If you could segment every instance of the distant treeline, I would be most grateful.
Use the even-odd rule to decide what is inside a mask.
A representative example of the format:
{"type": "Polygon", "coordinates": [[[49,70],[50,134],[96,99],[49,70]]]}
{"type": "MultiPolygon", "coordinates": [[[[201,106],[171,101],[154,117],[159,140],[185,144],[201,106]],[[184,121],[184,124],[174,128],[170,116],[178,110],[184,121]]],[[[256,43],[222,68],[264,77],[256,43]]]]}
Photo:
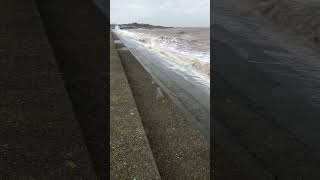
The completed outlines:
{"type": "MultiPolygon", "coordinates": [[[[157,25],[153,25],[140,23],[130,23],[128,24],[117,24],[118,25],[120,29],[129,29],[144,28],[151,28],[149,29],[154,28],[172,28],[170,27],[166,27],[157,25]]],[[[112,24],[110,25],[112,29],[114,29],[116,25],[116,24],[112,24]]]]}

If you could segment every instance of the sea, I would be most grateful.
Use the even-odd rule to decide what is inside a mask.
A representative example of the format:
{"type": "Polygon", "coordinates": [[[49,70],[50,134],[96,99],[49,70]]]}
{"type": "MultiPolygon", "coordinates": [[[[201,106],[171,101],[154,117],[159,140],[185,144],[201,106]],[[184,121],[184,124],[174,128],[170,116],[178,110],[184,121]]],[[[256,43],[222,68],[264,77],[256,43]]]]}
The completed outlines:
{"type": "Polygon", "coordinates": [[[128,38],[133,41],[143,46],[150,51],[151,51],[165,57],[170,60],[177,65],[180,70],[193,71],[196,73],[198,73],[209,82],[210,74],[210,28],[202,27],[177,27],[175,28],[162,28],[146,29],[142,28],[136,29],[117,29],[115,30],[117,34],[125,38],[128,38]]]}

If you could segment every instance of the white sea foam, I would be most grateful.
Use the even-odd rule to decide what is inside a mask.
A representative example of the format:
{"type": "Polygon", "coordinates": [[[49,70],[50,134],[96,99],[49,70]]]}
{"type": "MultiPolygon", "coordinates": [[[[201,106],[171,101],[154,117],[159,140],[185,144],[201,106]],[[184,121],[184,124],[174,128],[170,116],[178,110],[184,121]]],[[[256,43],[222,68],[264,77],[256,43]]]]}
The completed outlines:
{"type": "MultiPolygon", "coordinates": [[[[134,29],[128,30],[116,29],[116,33],[124,37],[129,38],[142,45],[150,50],[158,53],[159,55],[164,56],[172,60],[173,63],[180,65],[179,70],[187,70],[182,66],[188,66],[188,70],[192,69],[205,76],[209,80],[210,70],[210,41],[209,28],[169,28],[167,29],[134,29]]],[[[170,67],[178,68],[174,66],[170,67]]]]}

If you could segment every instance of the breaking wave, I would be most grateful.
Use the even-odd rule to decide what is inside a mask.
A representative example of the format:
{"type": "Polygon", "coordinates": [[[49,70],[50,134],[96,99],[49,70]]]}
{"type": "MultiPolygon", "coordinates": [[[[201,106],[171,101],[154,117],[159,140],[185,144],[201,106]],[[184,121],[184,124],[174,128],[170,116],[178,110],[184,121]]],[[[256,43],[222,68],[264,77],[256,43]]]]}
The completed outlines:
{"type": "Polygon", "coordinates": [[[189,66],[201,73],[209,77],[210,75],[210,51],[209,36],[207,40],[204,38],[202,39],[197,37],[191,33],[185,30],[171,28],[167,30],[153,29],[141,29],[127,30],[117,29],[116,33],[131,39],[144,46],[150,50],[154,51],[163,56],[168,57],[176,63],[182,65],[189,66]]]}

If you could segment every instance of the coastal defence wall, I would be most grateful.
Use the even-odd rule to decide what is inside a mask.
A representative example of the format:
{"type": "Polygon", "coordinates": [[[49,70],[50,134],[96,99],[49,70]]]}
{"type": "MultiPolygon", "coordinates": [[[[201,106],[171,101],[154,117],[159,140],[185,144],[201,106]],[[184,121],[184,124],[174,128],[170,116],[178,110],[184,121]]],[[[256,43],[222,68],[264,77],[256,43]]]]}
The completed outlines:
{"type": "MultiPolygon", "coordinates": [[[[88,133],[83,135],[77,116],[74,112],[74,105],[77,103],[72,103],[66,90],[64,80],[66,77],[60,71],[56,60],[62,57],[55,54],[45,32],[44,25],[39,12],[35,1],[15,0],[6,0],[1,2],[0,9],[1,14],[0,55],[1,59],[0,72],[1,91],[0,98],[0,179],[96,179],[96,174],[86,144],[88,133]]],[[[70,73],[75,73],[78,62],[73,62],[75,69],[69,69],[70,73]]],[[[61,29],[68,27],[67,24],[59,24],[61,29]]],[[[87,118],[87,120],[94,124],[94,118],[87,118]]],[[[103,112],[106,114],[106,107],[103,112]]]]}
{"type": "Polygon", "coordinates": [[[209,145],[206,139],[199,131],[195,130],[189,117],[174,102],[156,79],[151,76],[143,65],[139,61],[138,57],[134,55],[133,51],[122,43],[116,35],[112,33],[115,40],[115,46],[117,50],[136,105],[141,118],[142,123],[157,165],[160,175],[162,179],[209,179],[209,163],[209,145]]]}
{"type": "Polygon", "coordinates": [[[93,1],[89,0],[71,0],[67,1],[61,0],[36,0],[42,21],[45,28],[50,43],[52,47],[58,64],[64,80],[67,91],[72,103],[76,118],[79,122],[84,136],[86,144],[98,176],[102,179],[109,177],[107,169],[109,168],[109,157],[107,153],[109,138],[108,134],[109,130],[109,111],[108,106],[109,100],[109,74],[108,76],[109,63],[107,55],[109,50],[107,42],[109,41],[107,25],[109,24],[108,19],[93,1]]]}
{"type": "Polygon", "coordinates": [[[116,179],[161,179],[156,162],[155,162],[153,154],[150,147],[142,121],[131,90],[119,56],[118,51],[112,38],[110,44],[110,147],[111,145],[110,152],[110,166],[111,178],[116,179]]]}

